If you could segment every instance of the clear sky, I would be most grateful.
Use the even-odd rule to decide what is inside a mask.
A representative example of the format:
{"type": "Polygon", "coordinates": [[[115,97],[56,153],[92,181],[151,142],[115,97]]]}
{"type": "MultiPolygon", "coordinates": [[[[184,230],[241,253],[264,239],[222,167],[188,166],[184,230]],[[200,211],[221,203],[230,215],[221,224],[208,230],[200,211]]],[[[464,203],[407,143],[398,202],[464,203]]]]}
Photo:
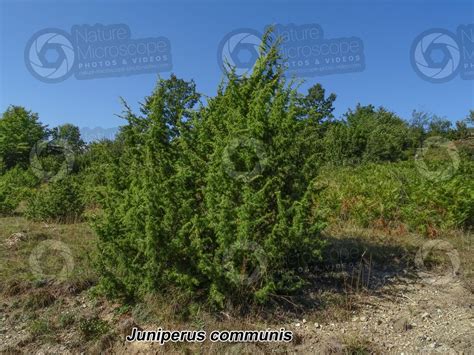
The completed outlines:
{"type": "MultiPolygon", "coordinates": [[[[323,28],[325,37],[331,38],[356,36],[363,40],[367,68],[362,72],[308,78],[306,86],[319,82],[329,91],[337,94],[336,115],[340,116],[350,107],[354,107],[356,103],[382,105],[408,119],[413,109],[428,111],[453,120],[463,119],[474,106],[474,80],[463,80],[458,76],[444,84],[433,84],[418,77],[410,64],[410,48],[416,36],[431,28],[444,28],[455,33],[458,25],[474,23],[474,1],[422,1],[418,0],[406,1],[300,1],[296,0],[276,1],[214,1],[206,0],[144,1],[18,1],[0,0],[1,25],[0,90],[0,110],[4,111],[11,104],[24,106],[38,113],[42,122],[51,126],[69,122],[82,127],[115,127],[124,122],[114,115],[121,112],[119,97],[124,97],[133,107],[153,90],[157,74],[142,74],[128,77],[78,80],[73,77],[55,84],[44,83],[33,77],[25,66],[24,55],[25,46],[34,33],[45,28],[59,28],[69,32],[73,25],[100,23],[106,25],[123,23],[130,27],[133,38],[166,36],[170,41],[174,74],[185,79],[194,79],[199,91],[207,95],[213,95],[222,75],[216,60],[218,44],[226,34],[238,28],[253,28],[260,31],[268,24],[298,24],[317,23],[323,28]]],[[[162,76],[167,77],[170,72],[163,72],[162,76]]]]}

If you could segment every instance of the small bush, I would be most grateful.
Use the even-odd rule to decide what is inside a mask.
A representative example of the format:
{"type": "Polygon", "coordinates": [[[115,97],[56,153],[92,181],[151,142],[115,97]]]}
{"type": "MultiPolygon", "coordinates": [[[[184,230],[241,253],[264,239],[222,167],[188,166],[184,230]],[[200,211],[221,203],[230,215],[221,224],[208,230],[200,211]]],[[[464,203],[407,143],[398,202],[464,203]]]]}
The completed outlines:
{"type": "Polygon", "coordinates": [[[61,314],[58,321],[59,325],[62,329],[68,328],[69,327],[75,323],[76,319],[75,315],[71,313],[63,313],[65,314],[61,314]]]}
{"type": "Polygon", "coordinates": [[[110,329],[110,325],[105,321],[96,316],[91,318],[82,318],[79,322],[79,328],[84,339],[88,341],[90,340],[97,339],[101,336],[107,333],[110,329]]]}
{"type": "Polygon", "coordinates": [[[18,167],[12,168],[14,169],[9,170],[2,175],[0,175],[0,215],[11,215],[22,201],[28,198],[31,194],[34,187],[38,184],[38,179],[29,170],[25,170],[18,167]]]}
{"type": "Polygon", "coordinates": [[[30,330],[32,334],[33,335],[38,337],[43,336],[47,336],[53,333],[54,329],[54,328],[51,323],[48,319],[34,319],[29,325],[30,330]]]}
{"type": "Polygon", "coordinates": [[[45,221],[70,222],[76,221],[80,219],[84,208],[80,193],[80,186],[74,178],[70,177],[64,179],[56,182],[52,182],[44,185],[35,192],[28,201],[28,205],[25,213],[27,217],[34,220],[45,221]]]}

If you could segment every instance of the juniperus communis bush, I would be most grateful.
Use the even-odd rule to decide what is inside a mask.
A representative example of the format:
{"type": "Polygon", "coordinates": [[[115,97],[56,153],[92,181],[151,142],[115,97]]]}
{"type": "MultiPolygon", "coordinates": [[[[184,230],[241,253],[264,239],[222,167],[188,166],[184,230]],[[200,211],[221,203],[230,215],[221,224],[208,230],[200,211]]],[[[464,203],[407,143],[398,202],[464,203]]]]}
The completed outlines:
{"type": "Polygon", "coordinates": [[[0,175],[0,215],[12,215],[21,202],[27,199],[31,194],[39,182],[36,176],[29,170],[25,170],[17,166],[0,175]]]}
{"type": "Polygon", "coordinates": [[[143,103],[140,115],[135,115],[127,106],[124,115],[128,122],[118,137],[125,143],[123,153],[117,161],[108,168],[103,214],[96,222],[96,229],[100,238],[98,263],[102,276],[102,285],[109,293],[135,298],[150,292],[164,292],[177,289],[194,299],[206,299],[216,307],[224,307],[226,302],[239,303],[250,301],[266,302],[274,293],[293,291],[304,283],[296,269],[320,258],[322,244],[319,233],[324,225],[313,207],[317,193],[314,182],[317,172],[308,158],[316,154],[309,143],[312,137],[308,133],[309,115],[304,114],[300,95],[285,81],[277,50],[265,36],[260,55],[251,75],[239,78],[231,71],[219,88],[216,96],[208,99],[207,105],[196,107],[199,100],[194,84],[173,77],[159,81],[155,90],[143,103]]]}
{"type": "Polygon", "coordinates": [[[84,205],[81,196],[81,185],[75,176],[68,176],[60,180],[44,184],[33,193],[29,198],[25,214],[28,218],[39,221],[52,221],[64,223],[71,223],[80,220],[84,209],[84,205]]]}

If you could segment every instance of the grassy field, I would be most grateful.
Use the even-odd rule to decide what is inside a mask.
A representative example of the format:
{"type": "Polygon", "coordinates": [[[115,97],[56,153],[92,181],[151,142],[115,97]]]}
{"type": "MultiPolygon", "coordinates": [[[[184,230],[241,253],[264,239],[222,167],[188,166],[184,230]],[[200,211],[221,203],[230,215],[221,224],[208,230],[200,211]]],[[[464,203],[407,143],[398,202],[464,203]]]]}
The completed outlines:
{"type": "MultiPolygon", "coordinates": [[[[323,263],[312,270],[298,270],[313,281],[297,296],[276,296],[270,306],[254,310],[244,316],[236,309],[216,314],[198,306],[184,309],[178,294],[166,297],[150,296],[145,301],[134,304],[124,304],[98,296],[94,290],[97,279],[92,265],[96,236],[87,224],[51,224],[31,222],[21,217],[0,218],[0,254],[1,316],[4,326],[10,326],[18,332],[18,342],[23,350],[40,348],[52,351],[103,351],[107,349],[120,349],[121,339],[135,323],[145,327],[159,326],[170,329],[264,329],[292,323],[304,316],[306,322],[343,322],[353,317],[364,297],[382,292],[392,276],[403,275],[418,277],[419,266],[416,262],[416,254],[428,240],[418,234],[397,230],[368,229],[342,223],[333,225],[325,230],[324,237],[328,242],[323,263]]],[[[459,278],[473,292],[474,266],[472,233],[450,232],[438,236],[453,246],[460,261],[459,278]]],[[[200,345],[173,344],[162,347],[159,351],[192,352],[222,352],[287,351],[298,345],[298,336],[292,343],[278,346],[262,345],[254,349],[254,344],[238,345],[204,343],[200,345]]],[[[424,261],[424,266],[433,272],[447,274],[452,268],[451,261],[443,251],[433,251],[424,261]]],[[[363,353],[372,351],[378,347],[366,339],[340,336],[347,352],[363,353]]],[[[19,350],[18,346],[6,350],[19,350]]]]}

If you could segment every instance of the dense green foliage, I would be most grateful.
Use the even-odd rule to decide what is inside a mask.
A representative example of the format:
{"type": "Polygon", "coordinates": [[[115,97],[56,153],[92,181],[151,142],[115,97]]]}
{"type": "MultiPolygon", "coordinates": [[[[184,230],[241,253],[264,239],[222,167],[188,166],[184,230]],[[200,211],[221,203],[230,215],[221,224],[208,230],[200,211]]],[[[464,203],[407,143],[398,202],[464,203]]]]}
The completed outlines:
{"type": "Polygon", "coordinates": [[[473,227],[474,221],[474,162],[465,160],[451,178],[446,181],[432,181],[420,174],[413,162],[405,162],[385,164],[371,164],[355,167],[346,167],[326,169],[321,175],[319,182],[322,186],[326,187],[317,203],[317,208],[323,212],[333,221],[344,221],[367,227],[378,227],[395,229],[400,226],[404,230],[409,230],[435,236],[438,231],[452,229],[473,227]]]}
{"type": "Polygon", "coordinates": [[[66,124],[53,128],[50,133],[54,141],[64,141],[73,152],[77,154],[83,150],[85,146],[85,142],[82,140],[79,128],[71,124],[66,124]]]}
{"type": "Polygon", "coordinates": [[[24,168],[28,166],[30,154],[31,150],[36,143],[47,136],[47,132],[44,126],[41,125],[38,119],[38,115],[18,106],[11,106],[4,112],[0,121],[0,172],[4,169],[9,169],[19,165],[24,168]]]}
{"type": "Polygon", "coordinates": [[[349,111],[346,115],[345,120],[337,124],[331,126],[326,135],[324,141],[327,148],[326,153],[327,161],[334,164],[356,164],[364,162],[397,161],[405,158],[409,148],[413,146],[410,141],[409,129],[406,122],[382,108],[377,110],[372,106],[357,106],[356,111],[349,111]]]}
{"type": "Polygon", "coordinates": [[[30,171],[21,169],[19,166],[6,171],[3,175],[0,175],[0,215],[8,215],[12,214],[22,201],[28,198],[32,190],[38,183],[38,180],[30,171]]]}
{"type": "Polygon", "coordinates": [[[124,153],[117,165],[111,167],[103,217],[98,220],[97,229],[101,242],[101,264],[106,286],[130,296],[139,296],[151,291],[177,288],[183,292],[206,298],[218,307],[224,307],[224,301],[266,300],[271,293],[295,288],[303,282],[293,271],[298,255],[304,252],[312,256],[307,262],[319,260],[321,245],[319,233],[323,225],[311,207],[315,194],[313,183],[318,171],[305,169],[312,151],[307,149],[303,137],[306,121],[299,118],[299,102],[295,91],[285,84],[282,69],[277,65],[276,48],[269,48],[250,77],[239,80],[231,75],[215,97],[209,100],[208,106],[198,111],[191,111],[198,98],[192,84],[174,78],[159,81],[154,93],[146,99],[140,117],[127,110],[125,117],[129,123],[122,132],[125,143],[124,153]],[[127,169],[126,177],[122,172],[127,169]]]}
{"type": "Polygon", "coordinates": [[[35,220],[67,222],[73,222],[79,220],[84,209],[84,205],[81,198],[80,190],[80,186],[75,179],[70,176],[59,181],[52,182],[41,186],[33,192],[29,198],[27,208],[25,212],[26,216],[35,220]]]}

